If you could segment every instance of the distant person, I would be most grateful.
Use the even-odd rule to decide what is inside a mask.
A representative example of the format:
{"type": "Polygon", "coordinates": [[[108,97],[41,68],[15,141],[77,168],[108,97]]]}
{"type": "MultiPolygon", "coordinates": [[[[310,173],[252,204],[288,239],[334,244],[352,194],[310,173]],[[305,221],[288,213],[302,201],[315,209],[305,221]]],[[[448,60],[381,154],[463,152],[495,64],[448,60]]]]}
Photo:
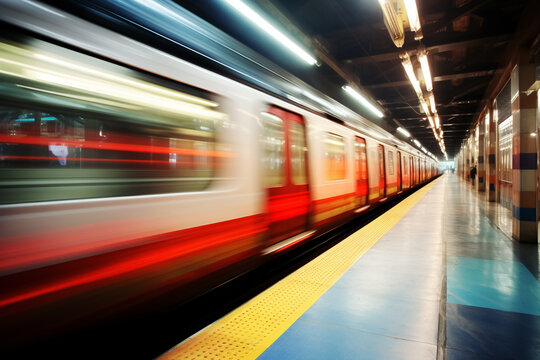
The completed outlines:
{"type": "Polygon", "coordinates": [[[472,184],[474,187],[475,183],[475,179],[477,172],[476,166],[473,166],[470,171],[470,176],[472,180],[472,184]]]}

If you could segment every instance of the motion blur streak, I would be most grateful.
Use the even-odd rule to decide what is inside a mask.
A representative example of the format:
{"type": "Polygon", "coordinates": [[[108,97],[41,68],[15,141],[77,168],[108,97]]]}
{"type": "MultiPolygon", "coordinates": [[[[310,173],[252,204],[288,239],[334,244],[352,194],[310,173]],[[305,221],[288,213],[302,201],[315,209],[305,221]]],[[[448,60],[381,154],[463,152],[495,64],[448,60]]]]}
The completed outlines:
{"type": "Polygon", "coordinates": [[[187,149],[142,145],[114,143],[99,141],[93,141],[85,140],[81,141],[58,138],[46,138],[27,136],[20,136],[4,135],[0,134],[0,143],[10,143],[36,145],[62,145],[77,148],[86,148],[104,150],[110,150],[136,152],[148,153],[167,154],[195,155],[207,157],[235,157],[235,153],[208,151],[204,151],[187,149]]]}
{"type": "Polygon", "coordinates": [[[269,197],[269,206],[268,211],[270,215],[270,221],[272,222],[285,220],[302,215],[307,215],[309,202],[308,192],[296,193],[269,197]]]}
{"type": "Polygon", "coordinates": [[[166,111],[180,111],[187,115],[203,117],[210,119],[223,119],[224,114],[206,108],[210,107],[216,107],[217,103],[160,87],[140,81],[127,78],[118,74],[113,74],[103,70],[93,70],[91,65],[63,59],[31,51],[21,46],[15,46],[0,42],[0,50],[2,54],[0,62],[4,64],[3,72],[9,75],[44,83],[49,87],[53,85],[80,90],[93,94],[98,98],[115,99],[121,103],[160,109],[166,111]]]}
{"type": "MultiPolygon", "coordinates": [[[[68,161],[98,162],[107,162],[130,163],[153,164],[170,164],[170,161],[148,160],[141,160],[119,159],[97,158],[64,158],[68,161]]],[[[27,156],[15,156],[10,155],[6,156],[2,156],[2,159],[9,160],[32,160],[53,161],[58,159],[57,157],[27,156]]],[[[195,165],[200,163],[198,162],[176,161],[175,164],[188,165],[195,165]]],[[[211,163],[211,165],[218,166],[223,165],[220,163],[211,163]]]]}
{"type": "MultiPolygon", "coordinates": [[[[182,230],[174,233],[160,235],[153,237],[157,242],[153,244],[153,248],[143,247],[131,250],[129,259],[123,259],[119,253],[111,264],[105,263],[97,269],[90,271],[81,268],[78,275],[66,274],[62,280],[28,289],[22,293],[12,294],[4,294],[4,298],[0,299],[0,306],[7,306],[12,304],[66,289],[72,289],[84,285],[88,285],[103,280],[114,282],[114,278],[136,271],[149,271],[148,268],[172,261],[179,261],[188,256],[193,256],[198,252],[207,252],[214,248],[218,248],[228,243],[232,244],[252,237],[265,231],[265,226],[255,221],[257,216],[241,219],[237,219],[221,223],[190,229],[182,230]]],[[[33,249],[27,249],[29,253],[33,253],[33,249]]]]}

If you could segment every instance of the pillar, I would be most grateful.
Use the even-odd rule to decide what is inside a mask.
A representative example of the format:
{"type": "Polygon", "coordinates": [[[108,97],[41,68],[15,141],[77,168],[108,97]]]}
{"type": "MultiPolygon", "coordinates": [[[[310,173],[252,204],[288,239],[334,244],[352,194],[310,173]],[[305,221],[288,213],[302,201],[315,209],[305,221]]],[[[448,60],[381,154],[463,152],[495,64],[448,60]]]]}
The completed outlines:
{"type": "Polygon", "coordinates": [[[477,188],[479,192],[485,192],[486,188],[486,178],[485,155],[485,116],[481,116],[478,126],[479,135],[477,160],[478,164],[477,172],[478,182],[478,186],[477,188]]]}
{"type": "Polygon", "coordinates": [[[520,63],[512,70],[511,81],[511,91],[513,126],[512,179],[513,183],[512,206],[513,213],[512,234],[515,239],[521,242],[538,242],[537,238],[536,193],[537,161],[536,136],[531,135],[536,133],[536,119],[537,97],[534,93],[529,95],[525,92],[535,80],[535,64],[520,63]]]}
{"type": "Polygon", "coordinates": [[[470,135],[467,139],[465,151],[465,157],[466,155],[465,163],[465,167],[464,176],[467,181],[470,181],[470,170],[472,165],[471,164],[471,156],[472,152],[471,145],[471,138],[470,135]]]}
{"type": "Polygon", "coordinates": [[[487,189],[486,197],[488,201],[493,202],[497,201],[496,192],[496,131],[498,119],[494,115],[494,102],[491,102],[488,106],[486,117],[486,138],[487,168],[486,166],[487,173],[486,177],[487,181],[486,185],[487,189]]]}

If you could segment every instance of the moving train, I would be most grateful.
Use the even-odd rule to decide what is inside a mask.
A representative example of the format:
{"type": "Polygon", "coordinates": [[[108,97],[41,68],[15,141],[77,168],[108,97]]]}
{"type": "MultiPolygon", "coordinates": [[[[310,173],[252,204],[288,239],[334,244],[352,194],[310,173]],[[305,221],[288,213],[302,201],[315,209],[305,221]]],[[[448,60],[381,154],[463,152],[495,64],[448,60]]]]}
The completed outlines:
{"type": "Polygon", "coordinates": [[[191,297],[310,240],[398,194],[425,183],[437,175],[436,162],[411,146],[356,115],[356,121],[366,126],[351,126],[349,120],[320,112],[227,77],[61,11],[34,1],[2,1],[0,50],[0,278],[1,337],[7,342],[75,324],[82,320],[179,289],[191,297]]]}

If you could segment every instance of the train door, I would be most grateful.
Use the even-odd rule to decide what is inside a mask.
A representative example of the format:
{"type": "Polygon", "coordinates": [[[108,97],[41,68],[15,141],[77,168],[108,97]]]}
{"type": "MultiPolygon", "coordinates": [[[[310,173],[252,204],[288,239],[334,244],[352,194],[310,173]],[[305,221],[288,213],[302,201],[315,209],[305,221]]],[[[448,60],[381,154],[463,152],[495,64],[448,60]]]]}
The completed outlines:
{"type": "Polygon", "coordinates": [[[410,160],[410,175],[411,187],[415,185],[416,185],[414,176],[415,172],[414,165],[414,159],[411,155],[410,160]]]}
{"type": "Polygon", "coordinates": [[[401,154],[398,150],[397,152],[397,165],[396,169],[397,185],[397,190],[398,192],[402,190],[402,181],[401,154]]]}
{"type": "Polygon", "coordinates": [[[301,116],[276,107],[271,107],[269,111],[261,114],[264,126],[263,140],[264,148],[264,178],[267,196],[266,205],[268,220],[268,233],[273,242],[277,242],[303,232],[308,228],[309,205],[310,201],[308,182],[308,173],[307,152],[304,121],[301,116]]]}
{"type": "Polygon", "coordinates": [[[409,187],[408,180],[408,169],[407,171],[408,164],[407,157],[406,155],[402,155],[402,166],[401,171],[402,185],[402,189],[405,189],[409,187]]]}
{"type": "Polygon", "coordinates": [[[368,170],[367,161],[366,144],[365,139],[356,136],[355,147],[355,170],[356,186],[355,207],[357,208],[361,206],[366,205],[368,200],[368,170]]]}
{"type": "Polygon", "coordinates": [[[420,178],[420,159],[416,159],[416,183],[419,184],[422,182],[420,178]]]}
{"type": "Polygon", "coordinates": [[[384,150],[384,146],[379,144],[378,146],[379,160],[379,197],[384,197],[385,195],[386,184],[385,169],[386,168],[384,150]]]}

